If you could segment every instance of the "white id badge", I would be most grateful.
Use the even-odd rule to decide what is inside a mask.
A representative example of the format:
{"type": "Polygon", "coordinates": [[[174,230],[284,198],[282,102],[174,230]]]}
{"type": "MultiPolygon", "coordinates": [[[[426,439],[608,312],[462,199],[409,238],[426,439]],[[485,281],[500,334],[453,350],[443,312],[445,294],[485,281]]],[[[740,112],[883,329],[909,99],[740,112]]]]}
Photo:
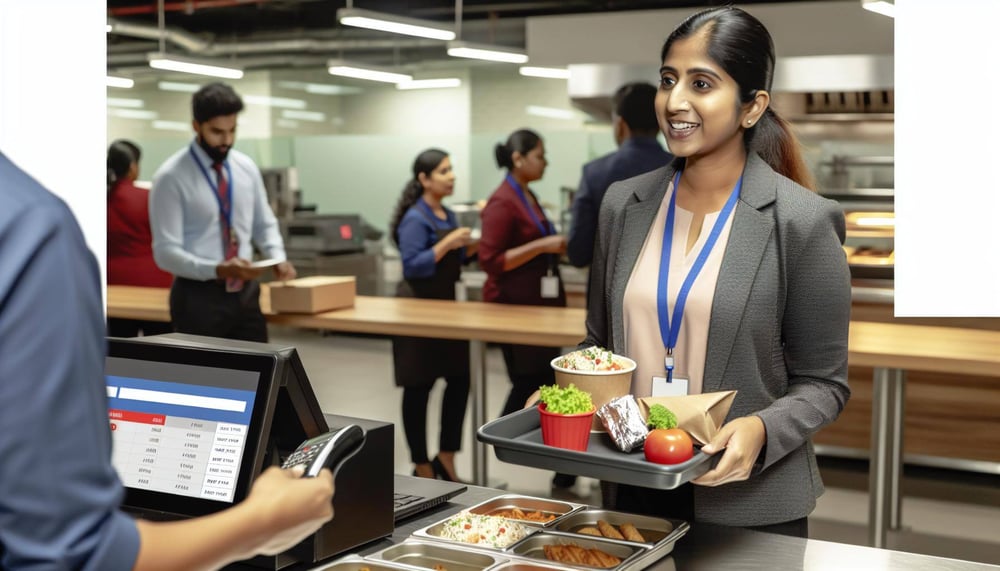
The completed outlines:
{"type": "Polygon", "coordinates": [[[671,382],[668,382],[666,377],[662,376],[654,376],[652,380],[652,387],[651,396],[656,397],[679,396],[688,396],[688,379],[676,376],[672,377],[671,382]]]}
{"type": "Polygon", "coordinates": [[[557,298],[559,293],[559,277],[555,276],[545,276],[541,278],[541,298],[557,298]]]}
{"type": "Polygon", "coordinates": [[[460,280],[455,282],[455,300],[461,302],[468,301],[468,294],[466,284],[460,280]]]}

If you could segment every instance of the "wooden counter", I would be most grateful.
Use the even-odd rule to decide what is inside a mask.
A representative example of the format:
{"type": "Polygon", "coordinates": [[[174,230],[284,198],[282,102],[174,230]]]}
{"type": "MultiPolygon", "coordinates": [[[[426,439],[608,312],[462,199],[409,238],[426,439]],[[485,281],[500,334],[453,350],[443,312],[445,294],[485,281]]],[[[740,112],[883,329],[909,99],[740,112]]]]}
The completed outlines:
{"type": "MultiPolygon", "coordinates": [[[[870,422],[855,424],[852,428],[866,427],[870,443],[870,525],[873,546],[884,547],[887,527],[899,527],[899,483],[902,461],[905,409],[904,384],[906,374],[979,375],[991,383],[984,411],[986,421],[985,432],[953,433],[948,437],[981,446],[984,439],[996,438],[1000,369],[1000,331],[852,320],[849,341],[849,358],[852,368],[872,367],[868,385],[870,422]]],[[[501,305],[479,302],[463,302],[358,296],[354,307],[315,315],[267,314],[268,321],[290,326],[361,333],[400,334],[452,339],[468,339],[473,353],[473,428],[486,419],[482,386],[485,381],[485,342],[512,342],[559,347],[574,345],[585,337],[584,309],[501,305]]],[[[108,288],[108,316],[167,321],[167,290],[112,286],[108,288]]],[[[473,462],[478,484],[486,481],[484,451],[476,445],[473,462]]],[[[859,408],[858,400],[852,398],[844,415],[832,428],[850,418],[849,410],[859,408]]],[[[855,397],[864,393],[864,382],[854,382],[855,397]]],[[[262,308],[269,309],[266,287],[262,289],[262,308]]],[[[936,419],[924,419],[933,429],[936,419]]],[[[941,392],[946,395],[952,387],[944,387],[941,392]]],[[[823,432],[816,440],[822,442],[823,432]]]]}

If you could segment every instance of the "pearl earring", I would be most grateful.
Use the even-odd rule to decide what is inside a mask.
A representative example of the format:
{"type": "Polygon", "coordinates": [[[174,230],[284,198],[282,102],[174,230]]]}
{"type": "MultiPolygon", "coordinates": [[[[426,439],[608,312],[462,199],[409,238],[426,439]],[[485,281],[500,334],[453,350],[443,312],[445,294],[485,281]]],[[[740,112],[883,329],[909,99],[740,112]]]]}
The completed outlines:
{"type": "Polygon", "coordinates": [[[748,119],[747,121],[747,125],[749,126],[753,124],[752,120],[748,119]]]}

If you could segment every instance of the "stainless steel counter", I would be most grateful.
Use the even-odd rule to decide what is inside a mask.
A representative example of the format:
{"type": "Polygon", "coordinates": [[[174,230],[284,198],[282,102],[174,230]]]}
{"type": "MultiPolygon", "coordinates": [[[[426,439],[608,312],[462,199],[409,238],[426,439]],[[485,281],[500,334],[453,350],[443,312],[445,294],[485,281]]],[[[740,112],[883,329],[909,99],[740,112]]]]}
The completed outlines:
{"type": "MultiPolygon", "coordinates": [[[[816,540],[808,540],[741,529],[704,524],[693,524],[690,531],[677,542],[673,552],[648,568],[656,570],[699,571],[809,570],[815,571],[852,569],[906,571],[958,571],[999,570],[999,566],[816,540]]],[[[357,551],[359,555],[369,554],[403,541],[415,531],[441,520],[464,507],[476,504],[506,492],[469,485],[469,490],[437,509],[399,525],[391,537],[374,542],[357,551]]],[[[322,570],[325,564],[310,567],[300,566],[289,570],[309,569],[322,570]]]]}

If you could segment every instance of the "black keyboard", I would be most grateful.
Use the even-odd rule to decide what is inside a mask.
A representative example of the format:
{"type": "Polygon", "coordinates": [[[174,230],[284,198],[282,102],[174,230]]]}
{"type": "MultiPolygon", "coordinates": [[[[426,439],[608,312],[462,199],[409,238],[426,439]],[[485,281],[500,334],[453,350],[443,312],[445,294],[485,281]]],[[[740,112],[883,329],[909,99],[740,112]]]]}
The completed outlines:
{"type": "Polygon", "coordinates": [[[421,501],[425,499],[423,496],[410,495],[399,493],[394,493],[394,508],[397,509],[412,503],[421,501]]]}

